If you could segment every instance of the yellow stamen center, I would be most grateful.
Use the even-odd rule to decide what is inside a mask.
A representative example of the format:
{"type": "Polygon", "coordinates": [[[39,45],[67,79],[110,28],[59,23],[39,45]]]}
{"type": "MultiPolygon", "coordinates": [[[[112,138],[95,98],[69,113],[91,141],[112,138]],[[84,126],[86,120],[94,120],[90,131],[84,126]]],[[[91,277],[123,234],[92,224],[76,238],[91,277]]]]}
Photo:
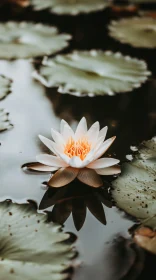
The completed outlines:
{"type": "Polygon", "coordinates": [[[70,138],[67,143],[65,147],[64,153],[69,157],[71,158],[75,156],[77,156],[82,160],[84,160],[88,153],[90,152],[91,148],[91,144],[89,144],[88,140],[85,138],[80,139],[77,141],[73,140],[73,138],[70,138]]]}

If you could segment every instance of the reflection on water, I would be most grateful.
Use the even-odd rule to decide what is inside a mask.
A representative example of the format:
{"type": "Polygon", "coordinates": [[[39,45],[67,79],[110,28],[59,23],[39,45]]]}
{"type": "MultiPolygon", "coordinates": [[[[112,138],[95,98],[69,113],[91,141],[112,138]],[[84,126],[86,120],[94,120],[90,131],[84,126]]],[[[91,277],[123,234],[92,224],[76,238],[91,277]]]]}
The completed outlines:
{"type": "Polygon", "coordinates": [[[87,209],[93,214],[95,218],[101,222],[102,224],[106,225],[106,219],[104,210],[103,205],[110,208],[112,207],[112,203],[107,189],[103,188],[95,189],[83,184],[77,180],[74,181],[67,186],[59,189],[53,188],[50,187],[45,194],[39,206],[39,209],[44,209],[54,205],[52,212],[49,212],[49,221],[56,222],[62,224],[67,220],[71,213],[73,218],[74,224],[77,230],[80,230],[85,222],[87,209]]]}

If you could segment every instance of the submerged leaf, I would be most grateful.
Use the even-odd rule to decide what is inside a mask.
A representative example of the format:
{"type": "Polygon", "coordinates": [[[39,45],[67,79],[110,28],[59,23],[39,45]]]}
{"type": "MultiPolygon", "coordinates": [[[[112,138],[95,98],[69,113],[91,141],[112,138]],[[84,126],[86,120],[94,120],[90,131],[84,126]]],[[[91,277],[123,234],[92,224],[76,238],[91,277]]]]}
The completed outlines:
{"type": "Polygon", "coordinates": [[[122,167],[122,172],[121,176],[116,179],[113,183],[113,189],[112,194],[115,201],[118,207],[122,209],[139,220],[145,225],[152,226],[150,227],[156,228],[156,137],[144,143],[140,146],[139,153],[135,156],[134,160],[128,163],[124,163],[122,167]]]}
{"type": "Polygon", "coordinates": [[[146,81],[150,73],[147,69],[146,63],[144,61],[124,56],[120,53],[113,53],[109,51],[105,52],[92,50],[87,52],[80,51],[65,55],[59,55],[52,59],[46,61],[44,60],[38,74],[36,71],[33,76],[46,86],[49,87],[59,87],[57,92],[63,93],[67,93],[79,96],[83,96],[87,95],[91,96],[98,95],[114,95],[114,93],[118,93],[130,91],[135,88],[140,87],[141,84],[146,81]]]}
{"type": "Polygon", "coordinates": [[[110,35],[114,38],[120,41],[120,42],[129,44],[135,47],[146,48],[155,48],[156,46],[156,19],[155,19],[148,17],[134,17],[132,18],[128,18],[122,19],[118,21],[112,21],[109,27],[110,35]]]}
{"type": "Polygon", "coordinates": [[[35,10],[39,11],[44,9],[48,9],[52,12],[56,13],[57,14],[67,14],[76,15],[80,13],[87,13],[99,10],[101,10],[109,6],[111,1],[109,0],[64,0],[31,0],[31,2],[35,10]]]}
{"type": "Polygon", "coordinates": [[[12,126],[9,119],[8,118],[8,113],[6,112],[4,111],[6,110],[0,109],[0,132],[3,131],[7,130],[11,128],[12,128],[12,126]]]}
{"type": "Polygon", "coordinates": [[[0,47],[1,51],[0,54],[0,58],[10,59],[15,58],[26,58],[45,55],[49,55],[55,53],[60,50],[68,46],[68,40],[72,37],[67,34],[59,34],[57,28],[52,26],[48,26],[41,24],[30,23],[22,22],[21,23],[15,22],[9,22],[5,23],[0,23],[0,47]]]}
{"type": "Polygon", "coordinates": [[[11,90],[11,86],[12,82],[11,80],[1,75],[0,76],[0,100],[4,98],[9,94],[11,90]]]}
{"type": "Polygon", "coordinates": [[[42,279],[47,280],[51,279],[61,280],[67,278],[67,273],[63,273],[65,269],[69,268],[72,264],[71,258],[73,258],[75,253],[72,249],[72,246],[65,241],[69,239],[69,234],[66,234],[61,231],[61,227],[55,224],[45,224],[47,218],[46,215],[37,214],[35,209],[29,204],[18,205],[9,202],[4,202],[0,204],[0,218],[1,222],[0,229],[0,272],[0,279],[14,280],[31,280],[42,279]]]}

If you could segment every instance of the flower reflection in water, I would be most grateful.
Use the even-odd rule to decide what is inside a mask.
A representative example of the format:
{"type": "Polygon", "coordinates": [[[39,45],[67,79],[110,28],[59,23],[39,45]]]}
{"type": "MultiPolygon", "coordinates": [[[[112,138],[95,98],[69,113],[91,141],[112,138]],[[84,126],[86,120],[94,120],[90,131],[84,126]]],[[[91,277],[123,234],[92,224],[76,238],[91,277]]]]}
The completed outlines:
{"type": "Polygon", "coordinates": [[[110,208],[112,207],[112,204],[109,193],[108,188],[103,188],[93,189],[77,180],[73,183],[73,182],[66,186],[62,188],[58,189],[50,187],[46,192],[39,206],[39,209],[42,210],[54,205],[52,212],[48,211],[49,221],[57,222],[63,225],[68,218],[72,213],[74,224],[77,230],[81,229],[85,222],[87,209],[93,214],[95,218],[101,222],[102,224],[106,225],[106,219],[103,205],[110,208]],[[73,184],[77,186],[73,187],[73,184]]]}

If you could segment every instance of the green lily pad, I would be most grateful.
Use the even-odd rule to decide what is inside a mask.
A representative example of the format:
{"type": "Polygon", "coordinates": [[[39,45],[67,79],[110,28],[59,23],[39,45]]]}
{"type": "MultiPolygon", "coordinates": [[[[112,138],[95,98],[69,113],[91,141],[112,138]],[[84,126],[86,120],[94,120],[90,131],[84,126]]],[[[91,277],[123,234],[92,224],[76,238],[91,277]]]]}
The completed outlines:
{"type": "Polygon", "coordinates": [[[0,109],[0,132],[7,130],[11,128],[12,128],[12,123],[11,125],[10,121],[8,117],[8,113],[3,109],[0,109]]]}
{"type": "Polygon", "coordinates": [[[4,98],[10,93],[11,89],[11,87],[12,81],[4,76],[0,75],[0,100],[4,98]]]}
{"type": "Polygon", "coordinates": [[[148,17],[135,17],[131,18],[128,18],[122,19],[118,21],[112,21],[110,25],[109,26],[110,36],[118,40],[122,43],[126,43],[131,45],[135,47],[146,48],[155,48],[156,46],[156,19],[148,17]]]}
{"type": "Polygon", "coordinates": [[[111,1],[105,0],[60,0],[43,0],[45,1],[39,0],[31,0],[31,4],[33,5],[34,9],[35,10],[39,11],[44,9],[48,9],[51,11],[50,12],[58,14],[67,14],[76,15],[80,13],[87,13],[99,10],[101,10],[109,6],[111,1]]]}
{"type": "Polygon", "coordinates": [[[60,280],[65,279],[69,276],[68,273],[64,273],[65,270],[72,266],[72,259],[75,254],[72,248],[72,245],[66,242],[69,238],[69,234],[63,233],[59,225],[52,223],[46,224],[47,215],[38,214],[34,208],[29,204],[18,205],[10,202],[4,202],[0,204],[0,221],[1,219],[0,229],[0,280],[8,279],[9,280],[34,280],[38,279],[47,280],[51,279],[56,280],[60,280]]]}
{"type": "Polygon", "coordinates": [[[0,58],[8,59],[21,58],[26,58],[53,54],[59,51],[68,46],[68,41],[72,37],[68,34],[59,34],[56,27],[48,26],[41,24],[30,23],[22,22],[21,23],[17,22],[9,22],[5,23],[0,23],[0,58]]]}
{"type": "Polygon", "coordinates": [[[128,163],[124,163],[122,166],[122,172],[120,176],[112,183],[113,187],[112,194],[117,206],[122,209],[126,212],[135,217],[139,220],[145,225],[150,226],[156,229],[156,137],[152,139],[141,144],[138,154],[135,155],[133,160],[128,163]]]}
{"type": "Polygon", "coordinates": [[[65,55],[59,55],[51,59],[44,60],[40,68],[39,72],[35,72],[33,76],[46,86],[49,87],[58,87],[58,92],[62,93],[66,93],[78,96],[83,96],[87,95],[91,96],[98,95],[113,95],[117,93],[127,92],[132,90],[135,88],[140,87],[142,83],[146,81],[150,73],[147,69],[146,63],[144,61],[128,57],[130,56],[124,56],[120,53],[113,53],[109,51],[105,52],[92,50],[93,51],[80,51],[65,55]]]}

